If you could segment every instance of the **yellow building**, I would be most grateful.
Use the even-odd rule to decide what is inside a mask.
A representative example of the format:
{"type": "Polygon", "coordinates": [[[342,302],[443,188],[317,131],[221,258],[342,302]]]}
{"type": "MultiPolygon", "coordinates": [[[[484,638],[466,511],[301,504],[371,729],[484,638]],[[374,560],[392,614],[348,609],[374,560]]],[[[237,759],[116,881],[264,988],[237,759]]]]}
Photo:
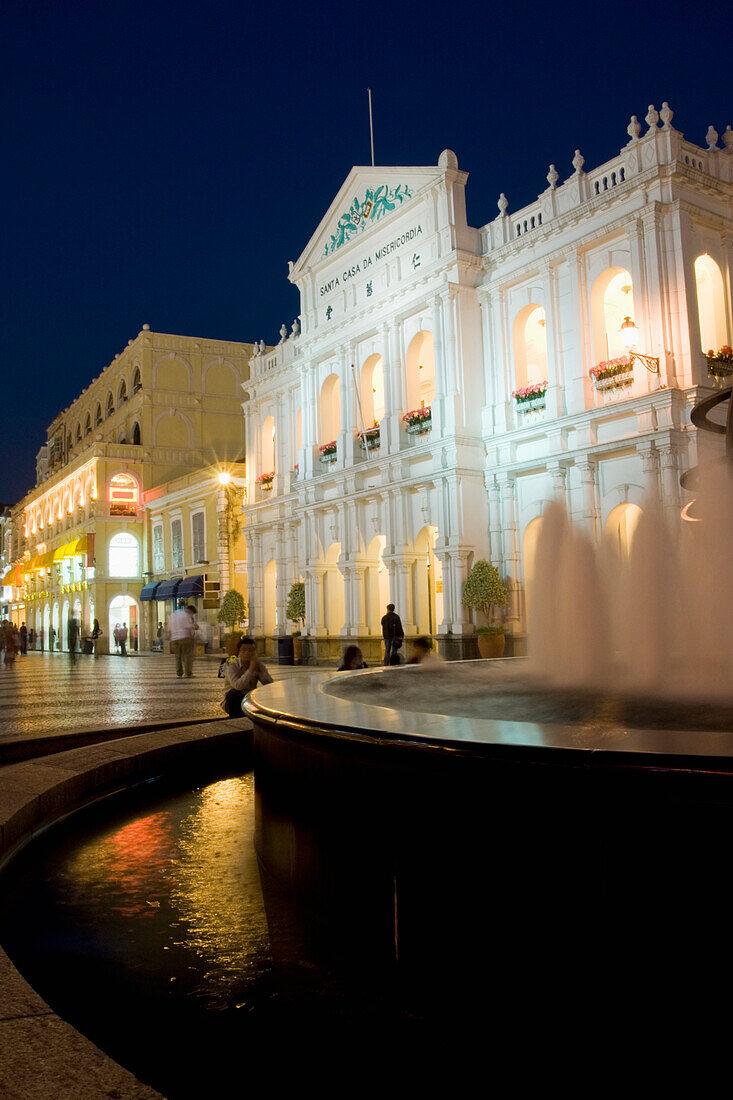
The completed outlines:
{"type": "Polygon", "coordinates": [[[220,597],[233,587],[246,597],[245,544],[241,521],[241,510],[245,480],[245,463],[230,463],[226,467],[216,464],[155,487],[143,494],[145,514],[144,549],[146,583],[141,591],[142,637],[155,640],[159,623],[163,626],[178,600],[196,607],[198,620],[210,647],[217,649],[221,632],[217,614],[220,597]]]}
{"type": "MultiPolygon", "coordinates": [[[[11,567],[0,583],[11,618],[43,634],[44,644],[66,649],[68,618],[75,617],[87,635],[96,617],[103,631],[99,650],[106,651],[115,622],[125,622],[130,631],[130,645],[148,646],[152,640],[140,615],[140,593],[152,566],[145,543],[146,516],[143,495],[156,487],[208,469],[227,469],[244,454],[244,424],[241,407],[242,385],[248,378],[252,345],[154,333],[146,326],[73,403],[55,418],[37,457],[37,486],[12,508],[3,553],[11,567]]],[[[204,477],[199,494],[209,485],[204,477]]]]}

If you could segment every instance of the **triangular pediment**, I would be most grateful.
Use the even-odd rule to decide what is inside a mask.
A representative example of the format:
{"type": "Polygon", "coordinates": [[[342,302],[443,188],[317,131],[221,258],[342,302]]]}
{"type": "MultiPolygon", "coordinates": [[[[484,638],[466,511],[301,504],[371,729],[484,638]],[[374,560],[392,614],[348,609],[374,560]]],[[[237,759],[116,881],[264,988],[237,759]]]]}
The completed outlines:
{"type": "Polygon", "coordinates": [[[420,194],[446,176],[443,167],[379,167],[363,166],[353,168],[344,182],[314,234],[290,273],[291,280],[295,282],[302,273],[328,263],[355,242],[359,241],[413,204],[420,194]]]}

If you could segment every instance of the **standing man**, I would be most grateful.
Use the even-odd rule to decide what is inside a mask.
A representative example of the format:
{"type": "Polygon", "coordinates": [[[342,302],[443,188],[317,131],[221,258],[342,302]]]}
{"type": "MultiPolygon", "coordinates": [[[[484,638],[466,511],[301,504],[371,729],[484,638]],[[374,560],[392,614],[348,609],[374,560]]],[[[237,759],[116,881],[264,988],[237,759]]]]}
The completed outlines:
{"type": "Polygon", "coordinates": [[[28,639],[28,632],[24,620],[21,624],[19,633],[20,635],[20,649],[21,655],[27,655],[28,639]]]}
{"type": "Polygon", "coordinates": [[[126,646],[128,635],[128,629],[126,623],[122,622],[117,632],[117,636],[120,649],[120,655],[126,657],[128,656],[126,646]]]}
{"type": "Polygon", "coordinates": [[[384,665],[390,665],[390,658],[402,645],[404,638],[404,630],[400,617],[395,611],[395,605],[391,603],[387,605],[387,612],[381,621],[385,650],[384,665]]]}
{"type": "Polygon", "coordinates": [[[193,674],[192,671],[194,644],[196,629],[195,608],[190,605],[173,612],[167,623],[170,633],[171,650],[176,656],[176,674],[178,678],[184,677],[191,678],[193,674]]]}

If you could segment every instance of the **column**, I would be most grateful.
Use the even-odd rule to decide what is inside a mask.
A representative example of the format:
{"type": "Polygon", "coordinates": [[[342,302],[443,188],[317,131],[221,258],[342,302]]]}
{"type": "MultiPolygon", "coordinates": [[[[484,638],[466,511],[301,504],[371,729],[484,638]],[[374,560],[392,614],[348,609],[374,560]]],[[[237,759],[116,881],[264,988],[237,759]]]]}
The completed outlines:
{"type": "Polygon", "coordinates": [[[659,482],[659,455],[653,445],[649,444],[638,448],[638,453],[641,458],[644,475],[645,492],[648,497],[655,502],[660,499],[659,482]]]}
{"type": "Polygon", "coordinates": [[[414,605],[412,580],[413,562],[398,556],[396,564],[397,599],[397,611],[401,618],[406,635],[417,633],[414,605]]]}
{"type": "Polygon", "coordinates": [[[501,570],[503,564],[501,530],[500,503],[500,488],[495,476],[491,475],[487,480],[487,486],[489,502],[489,529],[490,557],[492,564],[501,570]]]}
{"type": "Polygon", "coordinates": [[[547,468],[552,480],[553,494],[556,500],[564,506],[566,510],[568,509],[567,492],[567,467],[558,462],[549,464],[547,468]]]}
{"type": "Polygon", "coordinates": [[[263,581],[261,573],[262,569],[261,560],[261,537],[258,531],[245,529],[245,537],[247,545],[248,579],[248,587],[247,610],[249,625],[248,629],[250,634],[254,635],[257,629],[260,629],[260,617],[262,620],[261,629],[264,629],[264,618],[262,613],[263,581]]]}
{"type": "Polygon", "coordinates": [[[454,617],[454,594],[451,582],[452,568],[449,549],[444,545],[438,550],[437,542],[433,550],[434,557],[441,562],[443,578],[443,618],[440,623],[436,624],[438,634],[448,634],[452,629],[454,617]]]}
{"type": "Polygon", "coordinates": [[[662,384],[669,384],[666,360],[666,349],[672,346],[671,336],[667,330],[669,315],[668,297],[663,282],[660,258],[662,250],[660,219],[655,208],[641,217],[644,234],[644,255],[647,289],[644,302],[645,312],[644,322],[646,330],[641,332],[642,346],[636,349],[645,354],[658,356],[660,360],[660,375],[643,370],[647,376],[643,387],[648,391],[659,389],[662,384]]]}
{"type": "Polygon", "coordinates": [[[582,520],[591,539],[596,542],[598,538],[598,512],[596,492],[596,464],[592,456],[586,456],[577,461],[576,465],[580,474],[582,490],[582,520]]]}
{"type": "Polygon", "coordinates": [[[570,277],[570,296],[573,343],[572,355],[566,362],[566,407],[568,413],[580,412],[586,408],[586,367],[589,359],[586,346],[591,334],[587,305],[585,261],[584,253],[576,248],[571,248],[566,255],[570,277]]]}
{"type": "Polygon", "coordinates": [[[674,518],[679,513],[680,507],[679,463],[679,449],[673,445],[661,447],[660,453],[662,486],[662,499],[665,510],[670,514],[670,518],[674,518]]]}
{"type": "Polygon", "coordinates": [[[504,472],[500,477],[503,544],[503,570],[509,592],[510,602],[507,614],[507,621],[513,629],[518,628],[521,616],[520,605],[520,594],[518,581],[519,573],[519,555],[517,543],[515,489],[514,476],[504,472]]]}
{"type": "Polygon", "coordinates": [[[277,622],[276,627],[279,634],[286,634],[287,618],[287,565],[284,554],[283,526],[277,526],[275,534],[274,556],[276,564],[276,610],[277,622]]]}
{"type": "MultiPolygon", "coordinates": [[[[454,634],[469,633],[473,630],[469,612],[463,603],[463,589],[468,573],[468,560],[470,553],[469,548],[458,548],[449,550],[450,566],[450,582],[452,605],[452,622],[451,627],[454,634]]],[[[444,599],[446,587],[444,574],[444,599]]]]}
{"type": "Polygon", "coordinates": [[[540,271],[545,301],[545,331],[548,367],[548,387],[546,395],[546,420],[554,419],[564,414],[565,406],[560,358],[560,350],[557,338],[558,320],[556,313],[556,269],[548,261],[542,264],[540,271]]]}
{"type": "Polygon", "coordinates": [[[393,418],[392,427],[389,442],[390,452],[399,450],[403,440],[407,439],[401,419],[405,411],[405,374],[406,366],[401,347],[401,322],[393,320],[386,329],[390,361],[389,373],[390,377],[391,398],[390,402],[393,418]]]}

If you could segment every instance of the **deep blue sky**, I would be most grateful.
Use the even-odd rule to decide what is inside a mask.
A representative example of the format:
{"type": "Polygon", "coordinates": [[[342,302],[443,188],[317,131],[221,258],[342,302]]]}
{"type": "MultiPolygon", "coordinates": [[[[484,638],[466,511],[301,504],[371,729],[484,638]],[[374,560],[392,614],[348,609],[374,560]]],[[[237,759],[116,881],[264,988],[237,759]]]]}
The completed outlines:
{"type": "Polygon", "coordinates": [[[543,191],[550,161],[567,177],[574,148],[581,147],[588,169],[615,154],[625,141],[628,118],[668,99],[687,138],[702,144],[709,122],[721,132],[733,117],[724,43],[727,26],[720,5],[601,3],[487,4],[450,2],[291,5],[275,0],[256,6],[224,0],[5,0],[0,7],[2,114],[0,353],[1,375],[0,500],[13,503],[35,483],[35,456],[47,425],[147,322],[159,332],[273,342],[283,320],[290,324],[298,309],[297,294],[287,281],[287,260],[297,259],[351,166],[370,160],[366,87],[373,88],[376,161],[382,164],[434,164],[444,146],[452,148],[469,174],[468,219],[477,226],[495,217],[498,193],[505,191],[514,210],[543,191]]]}

